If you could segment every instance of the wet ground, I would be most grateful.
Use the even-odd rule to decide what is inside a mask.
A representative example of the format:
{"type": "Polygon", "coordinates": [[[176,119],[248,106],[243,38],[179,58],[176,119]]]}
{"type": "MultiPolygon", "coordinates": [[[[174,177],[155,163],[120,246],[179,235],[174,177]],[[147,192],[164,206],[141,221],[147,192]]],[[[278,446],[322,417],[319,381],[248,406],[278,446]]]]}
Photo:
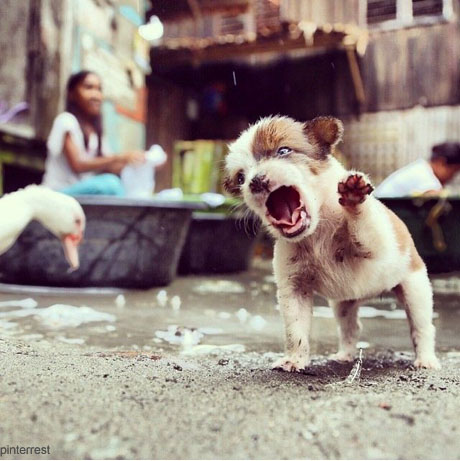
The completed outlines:
{"type": "Polygon", "coordinates": [[[422,458],[460,458],[458,415],[460,408],[460,275],[434,277],[437,342],[444,369],[435,372],[412,369],[412,352],[404,313],[390,296],[372,300],[361,309],[363,362],[361,376],[347,383],[353,364],[342,365],[326,359],[336,348],[336,326],[325,300],[317,298],[312,336],[313,365],[301,375],[270,371],[270,365],[283,349],[282,326],[276,306],[275,291],[269,262],[258,260],[249,273],[225,276],[179,278],[166,289],[125,292],[114,290],[52,290],[0,285],[0,359],[2,363],[0,386],[0,414],[11,416],[0,419],[0,446],[50,446],[50,455],[42,458],[422,458]]]}

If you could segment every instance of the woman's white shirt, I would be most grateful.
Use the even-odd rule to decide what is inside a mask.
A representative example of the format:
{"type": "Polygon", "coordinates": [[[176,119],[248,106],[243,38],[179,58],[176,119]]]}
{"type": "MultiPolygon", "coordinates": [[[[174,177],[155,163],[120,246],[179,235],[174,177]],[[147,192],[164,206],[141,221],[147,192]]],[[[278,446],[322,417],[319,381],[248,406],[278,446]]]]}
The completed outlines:
{"type": "MultiPolygon", "coordinates": [[[[45,173],[43,179],[42,184],[55,190],[59,190],[72,185],[96,174],[95,172],[76,173],[72,170],[68,161],[63,151],[65,137],[68,132],[72,140],[83,157],[88,159],[97,157],[98,141],[96,133],[91,133],[88,140],[88,148],[85,147],[83,132],[77,119],[72,113],[67,112],[63,112],[56,117],[47,141],[47,158],[45,166],[45,173]]],[[[104,138],[102,141],[102,151],[105,155],[109,153],[109,149],[104,138]]]]}

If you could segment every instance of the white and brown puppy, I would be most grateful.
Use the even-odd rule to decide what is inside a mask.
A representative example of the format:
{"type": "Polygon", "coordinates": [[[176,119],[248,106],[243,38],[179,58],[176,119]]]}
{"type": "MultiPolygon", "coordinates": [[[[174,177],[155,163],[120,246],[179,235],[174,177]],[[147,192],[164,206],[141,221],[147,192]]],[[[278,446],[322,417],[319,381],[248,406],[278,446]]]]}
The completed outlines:
{"type": "Polygon", "coordinates": [[[248,128],[231,146],[226,161],[227,177],[225,183],[226,189],[235,195],[241,194],[249,208],[259,216],[276,238],[274,253],[274,271],[278,290],[277,294],[285,325],[286,341],[286,355],[273,366],[288,371],[299,371],[309,364],[309,338],[314,292],[329,299],[339,326],[339,351],[333,358],[343,361],[353,360],[361,327],[358,318],[358,308],[362,301],[392,289],[405,307],[416,354],[415,367],[440,368],[435,353],[435,331],[432,321],[433,303],[431,286],[424,263],[418,254],[407,228],[398,217],[371,194],[373,189],[364,173],[347,171],[331,154],[331,149],[342,139],[343,125],[339,120],[331,117],[319,117],[306,123],[297,122],[290,118],[277,116],[263,119],[248,128]]]}

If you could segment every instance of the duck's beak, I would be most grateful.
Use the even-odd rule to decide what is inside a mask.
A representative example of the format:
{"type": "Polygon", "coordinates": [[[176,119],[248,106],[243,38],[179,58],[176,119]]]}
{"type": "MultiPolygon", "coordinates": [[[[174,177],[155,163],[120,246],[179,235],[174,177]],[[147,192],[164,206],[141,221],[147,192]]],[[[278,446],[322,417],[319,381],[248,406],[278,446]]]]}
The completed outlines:
{"type": "Polygon", "coordinates": [[[64,250],[65,257],[68,262],[70,266],[72,271],[79,269],[79,263],[78,246],[82,238],[82,235],[68,234],[61,239],[64,250]]]}

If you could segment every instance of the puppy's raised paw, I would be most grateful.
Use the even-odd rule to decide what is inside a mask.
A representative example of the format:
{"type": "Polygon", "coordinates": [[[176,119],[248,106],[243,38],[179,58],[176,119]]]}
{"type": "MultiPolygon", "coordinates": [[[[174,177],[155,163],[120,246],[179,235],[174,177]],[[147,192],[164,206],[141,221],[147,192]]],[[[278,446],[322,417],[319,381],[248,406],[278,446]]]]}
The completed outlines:
{"type": "Polygon", "coordinates": [[[338,184],[339,202],[343,207],[353,207],[364,202],[367,195],[371,194],[374,189],[373,187],[363,175],[356,173],[357,174],[352,174],[338,184]]]}
{"type": "Polygon", "coordinates": [[[440,369],[441,365],[439,361],[436,356],[432,355],[428,355],[430,356],[419,357],[414,361],[414,365],[416,368],[435,369],[440,369]]]}
{"type": "Polygon", "coordinates": [[[272,370],[280,370],[290,372],[298,372],[306,368],[310,362],[308,358],[309,357],[305,357],[293,355],[294,356],[286,356],[281,358],[274,362],[272,366],[272,370]]]}

